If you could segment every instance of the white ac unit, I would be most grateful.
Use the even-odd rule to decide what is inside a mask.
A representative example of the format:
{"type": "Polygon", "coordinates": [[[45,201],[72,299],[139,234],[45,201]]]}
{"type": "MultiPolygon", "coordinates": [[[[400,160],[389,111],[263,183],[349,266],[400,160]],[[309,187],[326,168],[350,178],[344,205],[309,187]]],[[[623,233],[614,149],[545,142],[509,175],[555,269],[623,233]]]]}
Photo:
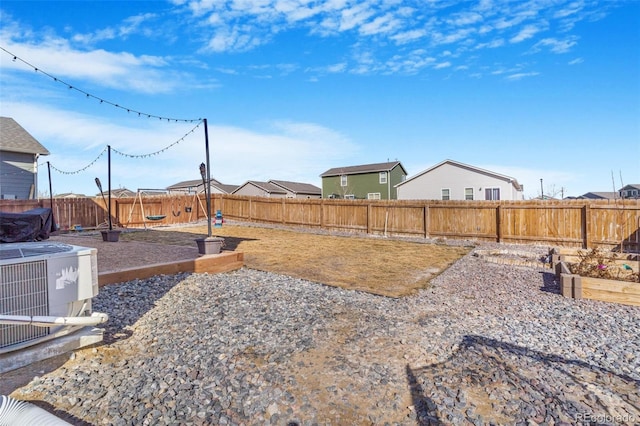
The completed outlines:
{"type": "Polygon", "coordinates": [[[4,354],[22,349],[59,337],[66,336],[88,326],[92,326],[107,321],[107,315],[92,312],[92,298],[98,294],[97,257],[97,249],[50,242],[0,243],[0,360],[4,354]]]}

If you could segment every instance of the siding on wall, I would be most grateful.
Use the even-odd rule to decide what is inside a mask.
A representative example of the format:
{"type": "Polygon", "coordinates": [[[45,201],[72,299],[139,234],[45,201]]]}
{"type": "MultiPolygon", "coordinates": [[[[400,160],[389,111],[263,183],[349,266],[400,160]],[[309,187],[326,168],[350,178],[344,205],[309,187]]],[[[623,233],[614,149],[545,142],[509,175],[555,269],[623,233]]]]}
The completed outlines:
{"type": "Polygon", "coordinates": [[[9,195],[14,195],[19,199],[28,199],[31,189],[31,185],[33,185],[33,197],[37,196],[36,176],[34,168],[34,154],[0,151],[0,198],[9,195]]]}
{"type": "Polygon", "coordinates": [[[322,189],[323,197],[326,198],[333,194],[338,194],[342,199],[346,195],[354,195],[356,199],[366,199],[369,193],[380,193],[380,199],[389,199],[389,192],[391,192],[391,199],[396,199],[396,190],[395,185],[401,182],[404,174],[403,170],[400,166],[396,166],[389,172],[387,172],[387,183],[383,184],[379,184],[379,172],[375,172],[358,174],[347,174],[347,187],[340,186],[341,176],[331,176],[322,178],[322,189]]]}
{"type": "Polygon", "coordinates": [[[246,184],[237,190],[233,195],[250,196],[257,196],[275,198],[285,198],[286,194],[284,193],[270,193],[265,191],[254,185],[250,184],[246,184]]]}
{"type": "Polygon", "coordinates": [[[512,184],[506,180],[485,174],[472,171],[448,164],[444,164],[398,187],[398,199],[407,200],[416,199],[441,200],[442,189],[450,189],[450,200],[465,200],[465,188],[473,188],[474,200],[485,200],[485,189],[490,188],[500,188],[500,200],[512,200],[517,198],[517,193],[512,184]]]}

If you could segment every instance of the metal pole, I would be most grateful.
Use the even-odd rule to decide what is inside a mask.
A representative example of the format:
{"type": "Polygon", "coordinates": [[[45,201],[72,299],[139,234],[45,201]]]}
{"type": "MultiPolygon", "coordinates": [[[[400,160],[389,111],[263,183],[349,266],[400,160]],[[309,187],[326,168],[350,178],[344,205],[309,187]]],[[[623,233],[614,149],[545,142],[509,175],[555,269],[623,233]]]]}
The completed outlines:
{"type": "Polygon", "coordinates": [[[541,200],[544,200],[544,195],[543,184],[543,180],[541,177],[540,181],[541,189],[541,200]]]}
{"type": "Polygon", "coordinates": [[[109,190],[108,197],[108,216],[109,230],[112,230],[111,209],[111,148],[109,144],[108,146],[108,192],[109,190]]]}
{"type": "Polygon", "coordinates": [[[208,231],[208,237],[212,237],[211,214],[211,202],[210,195],[211,197],[210,188],[210,159],[209,150],[208,129],[207,120],[205,117],[204,122],[205,141],[206,155],[206,168],[207,180],[205,190],[207,205],[208,231]]]}
{"type": "Polygon", "coordinates": [[[50,198],[50,203],[52,218],[52,225],[55,230],[55,219],[53,211],[54,211],[53,203],[52,186],[51,174],[50,163],[51,162],[47,161],[48,171],[49,186],[50,198]]]}

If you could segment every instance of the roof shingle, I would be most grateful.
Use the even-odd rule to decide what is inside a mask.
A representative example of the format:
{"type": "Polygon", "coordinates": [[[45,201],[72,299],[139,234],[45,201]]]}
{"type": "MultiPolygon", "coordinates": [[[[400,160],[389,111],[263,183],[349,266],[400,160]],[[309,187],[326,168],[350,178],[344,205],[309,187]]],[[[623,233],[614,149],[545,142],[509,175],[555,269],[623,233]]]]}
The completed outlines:
{"type": "Polygon", "coordinates": [[[13,119],[8,117],[0,117],[0,149],[4,151],[32,154],[49,155],[50,153],[46,148],[13,119]]]}

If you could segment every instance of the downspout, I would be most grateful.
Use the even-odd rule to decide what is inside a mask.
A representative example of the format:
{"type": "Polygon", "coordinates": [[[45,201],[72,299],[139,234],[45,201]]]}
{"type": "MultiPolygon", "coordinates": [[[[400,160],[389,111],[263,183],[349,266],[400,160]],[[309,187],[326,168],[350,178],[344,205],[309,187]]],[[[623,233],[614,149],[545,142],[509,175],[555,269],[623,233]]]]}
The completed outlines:
{"type": "Polygon", "coordinates": [[[41,425],[45,426],[54,425],[72,425],[45,410],[29,402],[18,400],[8,396],[0,395],[0,424],[5,425],[18,425],[22,424],[41,425]]]}

